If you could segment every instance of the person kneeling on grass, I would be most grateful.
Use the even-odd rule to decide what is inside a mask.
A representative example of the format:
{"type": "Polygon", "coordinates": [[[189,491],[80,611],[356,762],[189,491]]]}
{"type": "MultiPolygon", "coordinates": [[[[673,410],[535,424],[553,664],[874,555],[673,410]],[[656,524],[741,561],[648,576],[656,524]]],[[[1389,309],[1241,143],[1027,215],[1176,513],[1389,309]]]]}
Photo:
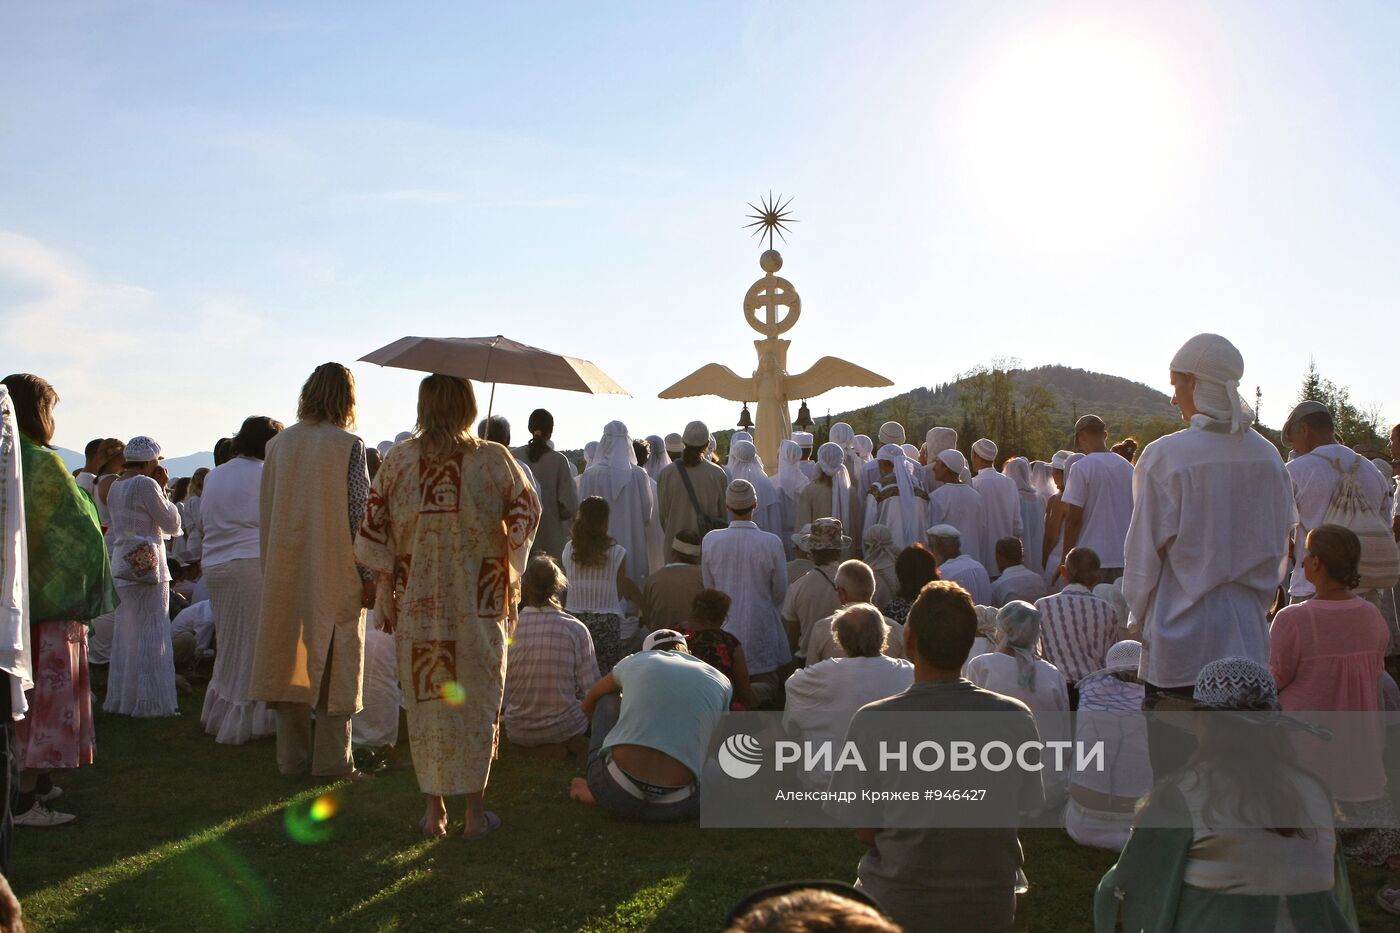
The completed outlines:
{"type": "Polygon", "coordinates": [[[640,652],[623,659],[589,691],[581,706],[593,723],[586,778],[575,778],[570,785],[570,796],[586,804],[598,804],[612,817],[642,822],[667,822],[694,819],[699,813],[699,775],[705,761],[712,729],[730,705],[733,690],[726,676],[689,653],[684,635],[664,629],[649,633],[640,652]]]}

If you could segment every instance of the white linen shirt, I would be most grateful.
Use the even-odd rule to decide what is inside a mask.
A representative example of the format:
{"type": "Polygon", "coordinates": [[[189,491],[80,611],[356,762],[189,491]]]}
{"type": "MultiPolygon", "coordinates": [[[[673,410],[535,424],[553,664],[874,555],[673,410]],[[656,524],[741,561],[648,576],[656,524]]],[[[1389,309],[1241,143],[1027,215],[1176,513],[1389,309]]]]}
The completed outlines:
{"type": "Polygon", "coordinates": [[[1012,601],[1019,600],[1033,604],[1039,599],[1048,594],[1048,588],[1043,575],[1022,565],[1016,565],[1006,569],[992,584],[992,601],[987,604],[999,608],[1012,601]]]}
{"type": "Polygon", "coordinates": [[[1133,485],[1134,511],[1127,538],[1122,589],[1135,625],[1141,628],[1143,645],[1140,677],[1158,687],[1192,686],[1203,665],[1225,657],[1244,656],[1266,665],[1269,657],[1268,612],[1283,576],[1289,530],[1297,520],[1292,491],[1282,460],[1274,446],[1250,428],[1238,436],[1207,428],[1210,419],[1197,415],[1188,428],[1149,443],[1139,458],[1133,485]]]}
{"type": "Polygon", "coordinates": [[[240,559],[258,559],[260,555],[260,502],[263,462],[254,458],[239,456],[217,467],[207,475],[197,517],[202,529],[202,567],[207,568],[240,559]]]}
{"type": "Polygon", "coordinates": [[[945,483],[930,494],[927,510],[928,528],[944,523],[956,527],[960,533],[961,552],[981,562],[984,554],[984,542],[986,538],[986,508],[981,495],[973,486],[963,483],[945,483]]]}
{"type": "Polygon", "coordinates": [[[986,568],[996,568],[995,547],[997,540],[1008,537],[1022,538],[1024,532],[1019,492],[1014,479],[989,467],[982,470],[972,477],[971,486],[981,495],[984,517],[984,528],[980,553],[976,555],[986,568]]]}
{"type": "Polygon", "coordinates": [[[938,565],[940,579],[957,583],[967,590],[975,605],[993,605],[993,596],[991,583],[985,568],[969,554],[965,553],[938,565]]]}
{"type": "Polygon", "coordinates": [[[735,520],[726,528],[713,531],[705,536],[701,564],[704,587],[727,593],[733,602],[723,628],[738,638],[744,650],[750,674],[759,675],[773,671],[792,660],[787,638],[780,616],[780,610],[788,585],[786,556],[781,540],[775,535],[761,530],[754,522],[735,520]]]}
{"type": "Polygon", "coordinates": [[[1306,597],[1314,595],[1315,589],[1305,578],[1301,559],[1308,532],[1322,524],[1340,478],[1332,462],[1339,460],[1343,471],[1350,471],[1358,459],[1362,462],[1357,468],[1357,479],[1366,503],[1374,509],[1384,524],[1387,517],[1384,504],[1389,487],[1388,481],[1370,461],[1341,444],[1329,444],[1318,447],[1311,453],[1298,456],[1287,463],[1286,469],[1291,481],[1298,515],[1294,549],[1295,565],[1289,588],[1292,597],[1306,597]]]}
{"type": "MultiPolygon", "coordinates": [[[[914,669],[910,662],[881,655],[876,657],[837,657],[797,670],[785,684],[786,701],[783,716],[784,728],[791,739],[818,744],[829,740],[837,748],[844,739],[854,713],[866,704],[903,692],[913,684],[914,669]]],[[[819,768],[804,775],[813,784],[824,787],[829,779],[829,772],[819,768]]]]}
{"type": "Polygon", "coordinates": [[[1134,467],[1126,459],[1112,452],[1089,453],[1072,466],[1067,477],[1062,503],[1083,509],[1083,516],[1076,546],[1092,549],[1100,558],[1100,566],[1105,569],[1118,569],[1124,567],[1124,545],[1134,508],[1133,487],[1134,467]]]}

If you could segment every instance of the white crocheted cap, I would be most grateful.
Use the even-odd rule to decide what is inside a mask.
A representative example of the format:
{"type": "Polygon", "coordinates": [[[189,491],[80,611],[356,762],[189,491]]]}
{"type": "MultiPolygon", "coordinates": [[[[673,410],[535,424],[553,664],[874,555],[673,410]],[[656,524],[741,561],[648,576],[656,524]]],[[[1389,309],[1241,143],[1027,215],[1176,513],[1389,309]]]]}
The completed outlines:
{"type": "Polygon", "coordinates": [[[1124,640],[1116,643],[1109,648],[1105,655],[1104,670],[1112,672],[1135,672],[1139,669],[1142,646],[1140,642],[1135,640],[1124,640]]]}
{"type": "Polygon", "coordinates": [[[1268,668],[1256,661],[1243,657],[1230,657],[1211,662],[1204,666],[1198,675],[1193,692],[1193,698],[1198,705],[1214,709],[1240,709],[1279,708],[1277,686],[1268,668]]]}

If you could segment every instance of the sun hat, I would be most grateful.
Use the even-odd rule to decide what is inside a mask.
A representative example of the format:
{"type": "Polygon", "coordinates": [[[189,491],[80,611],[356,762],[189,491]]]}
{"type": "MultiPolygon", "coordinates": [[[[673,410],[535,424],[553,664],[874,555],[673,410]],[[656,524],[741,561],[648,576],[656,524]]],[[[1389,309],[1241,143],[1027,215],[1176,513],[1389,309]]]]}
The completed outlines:
{"type": "Polygon", "coordinates": [[[819,518],[809,526],[810,531],[802,536],[799,546],[802,550],[811,553],[818,550],[834,550],[847,548],[852,543],[852,539],[843,533],[842,521],[833,517],[819,518]]]}

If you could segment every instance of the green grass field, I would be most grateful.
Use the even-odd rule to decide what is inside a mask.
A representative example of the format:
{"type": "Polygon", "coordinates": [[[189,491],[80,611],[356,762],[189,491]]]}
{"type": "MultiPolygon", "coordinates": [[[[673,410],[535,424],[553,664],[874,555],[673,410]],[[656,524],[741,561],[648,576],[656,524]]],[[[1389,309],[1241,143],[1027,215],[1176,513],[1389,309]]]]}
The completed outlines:
{"type": "MultiPolygon", "coordinates": [[[[99,715],[97,765],[59,780],[66,790],[58,808],[81,815],[79,821],[61,829],[17,829],[12,880],[31,928],[44,931],[149,930],[435,930],[450,926],[496,930],[715,930],[741,895],[764,882],[815,876],[852,880],[859,851],[849,833],[833,831],[708,831],[695,826],[652,827],[617,824],[567,799],[566,784],[578,772],[572,763],[544,763],[505,751],[492,776],[487,800],[505,821],[501,830],[483,841],[427,840],[416,834],[422,804],[404,748],[401,767],[354,786],[317,785],[278,776],[271,739],[237,747],[219,746],[201,732],[198,721],[202,690],[183,700],[181,718],[138,720],[99,715]],[[317,824],[306,817],[312,802],[325,797],[317,812],[337,811],[317,824]]],[[[1018,929],[1041,931],[1089,931],[1091,892],[1113,856],[1076,846],[1058,831],[1023,833],[1031,891],[1019,904],[1018,929]]],[[[1366,930],[1393,927],[1372,902],[1383,873],[1354,868],[1352,879],[1366,930]]]]}

